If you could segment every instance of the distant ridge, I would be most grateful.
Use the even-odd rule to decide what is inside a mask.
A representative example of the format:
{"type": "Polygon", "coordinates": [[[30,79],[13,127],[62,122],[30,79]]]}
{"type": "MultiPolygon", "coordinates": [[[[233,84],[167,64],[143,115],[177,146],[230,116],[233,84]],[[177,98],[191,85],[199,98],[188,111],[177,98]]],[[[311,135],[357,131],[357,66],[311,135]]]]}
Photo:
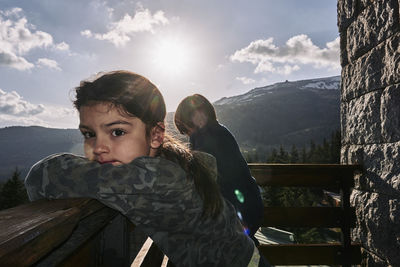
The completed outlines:
{"type": "Polygon", "coordinates": [[[252,149],[256,148],[260,151],[267,153],[273,148],[282,145],[288,148],[293,145],[302,146],[308,145],[310,141],[321,142],[325,138],[329,138],[333,131],[340,129],[340,75],[331,77],[294,81],[287,81],[253,89],[246,93],[237,96],[225,97],[213,103],[216,109],[219,120],[231,130],[237,139],[242,149],[252,149]]]}
{"type": "Polygon", "coordinates": [[[255,88],[246,93],[240,95],[229,97],[224,97],[218,100],[213,103],[215,105],[223,105],[231,103],[237,103],[243,101],[243,102],[251,100],[253,98],[259,97],[265,94],[270,93],[269,91],[276,89],[280,89],[284,88],[293,87],[300,89],[332,90],[339,90],[341,77],[339,76],[332,76],[332,77],[313,79],[295,81],[291,82],[289,81],[281,82],[270,85],[255,88]]]}
{"type": "Polygon", "coordinates": [[[78,154],[83,154],[82,143],[82,137],[80,133],[77,129],[56,129],[37,126],[31,126],[27,127],[23,126],[0,128],[0,147],[2,148],[0,151],[0,181],[10,178],[12,173],[16,167],[21,171],[22,176],[24,176],[32,165],[41,159],[51,154],[62,152],[70,152],[78,154]]]}

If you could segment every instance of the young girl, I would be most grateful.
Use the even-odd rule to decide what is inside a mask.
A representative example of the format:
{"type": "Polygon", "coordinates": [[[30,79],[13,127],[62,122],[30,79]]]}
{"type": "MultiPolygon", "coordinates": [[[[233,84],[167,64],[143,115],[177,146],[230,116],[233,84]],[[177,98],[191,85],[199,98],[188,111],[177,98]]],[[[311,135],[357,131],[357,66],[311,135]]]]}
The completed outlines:
{"type": "Polygon", "coordinates": [[[259,262],[259,253],[251,240],[243,233],[241,225],[233,207],[222,199],[215,181],[215,159],[204,154],[199,157],[191,153],[170,138],[164,135],[164,120],[166,113],[163,97],[155,85],[140,75],[126,71],[108,72],[93,81],[84,81],[76,89],[76,99],[73,103],[81,115],[79,128],[85,138],[84,149],[86,158],[68,154],[51,155],[33,166],[25,181],[30,200],[62,198],[85,197],[95,198],[108,206],[121,212],[154,241],[176,266],[257,266],[259,262]]]}

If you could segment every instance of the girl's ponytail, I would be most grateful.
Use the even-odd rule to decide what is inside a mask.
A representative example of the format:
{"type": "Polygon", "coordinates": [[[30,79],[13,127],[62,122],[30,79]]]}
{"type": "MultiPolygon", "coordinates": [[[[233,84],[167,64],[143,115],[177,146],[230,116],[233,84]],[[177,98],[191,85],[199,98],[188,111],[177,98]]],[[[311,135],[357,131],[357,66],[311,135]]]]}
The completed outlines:
{"type": "Polygon", "coordinates": [[[215,217],[220,214],[223,208],[223,202],[221,194],[216,181],[216,177],[213,177],[213,174],[216,175],[204,161],[202,158],[191,152],[182,144],[171,137],[166,135],[164,138],[164,142],[159,151],[159,155],[167,159],[179,164],[194,181],[196,189],[203,201],[203,216],[208,217],[215,217]]]}

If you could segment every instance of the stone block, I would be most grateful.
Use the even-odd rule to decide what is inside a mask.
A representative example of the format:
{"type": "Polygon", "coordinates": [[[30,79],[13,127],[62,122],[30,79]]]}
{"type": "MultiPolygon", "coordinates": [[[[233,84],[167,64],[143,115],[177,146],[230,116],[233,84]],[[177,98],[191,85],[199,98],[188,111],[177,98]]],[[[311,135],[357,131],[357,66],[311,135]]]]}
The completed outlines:
{"type": "Polygon", "coordinates": [[[400,198],[400,142],[396,143],[377,144],[361,145],[346,145],[341,148],[341,160],[342,164],[346,164],[357,163],[363,165],[363,173],[355,175],[355,188],[359,190],[381,193],[396,198],[400,198]]]}
{"type": "Polygon", "coordinates": [[[345,30],[351,23],[355,18],[357,14],[356,9],[357,11],[357,1],[353,0],[341,0],[343,1],[338,1],[337,6],[338,24],[339,32],[341,32],[345,30]]]}
{"type": "Polygon", "coordinates": [[[346,106],[342,110],[346,110],[346,114],[341,113],[346,119],[346,124],[344,125],[344,138],[343,136],[344,143],[349,144],[382,143],[380,113],[381,96],[382,90],[372,92],[368,93],[358,98],[352,100],[345,104],[346,106]]]}
{"type": "Polygon", "coordinates": [[[340,63],[342,67],[343,67],[349,64],[347,52],[346,46],[347,48],[346,40],[347,42],[346,31],[343,31],[339,33],[340,35],[340,56],[339,54],[340,59],[340,63]]]}
{"type": "Polygon", "coordinates": [[[352,234],[354,240],[362,242],[363,246],[368,250],[380,258],[386,260],[388,266],[400,266],[399,239],[400,221],[398,217],[396,221],[391,220],[391,215],[399,213],[400,206],[395,203],[397,200],[391,198],[384,194],[380,194],[355,190],[353,190],[351,197],[351,205],[356,206],[357,227],[353,229],[352,234]]]}
{"type": "Polygon", "coordinates": [[[380,110],[381,118],[381,124],[382,134],[384,142],[391,143],[400,141],[400,85],[394,85],[396,86],[391,86],[385,89],[382,94],[381,99],[381,112],[380,110]]]}
{"type": "Polygon", "coordinates": [[[382,55],[382,63],[384,68],[382,72],[382,79],[381,77],[382,84],[387,85],[395,84],[400,82],[400,33],[397,33],[394,37],[389,39],[385,42],[384,51],[382,55]]]}
{"type": "Polygon", "coordinates": [[[381,0],[379,1],[374,1],[373,5],[368,5],[357,17],[355,21],[347,28],[347,52],[350,59],[350,62],[360,57],[383,41],[391,36],[398,31],[399,25],[397,18],[398,18],[397,2],[393,0],[381,0]]]}
{"type": "Polygon", "coordinates": [[[347,121],[347,105],[346,103],[342,101],[340,104],[340,112],[341,116],[340,120],[341,132],[341,143],[342,145],[347,144],[348,136],[346,129],[347,121]]]}
{"type": "Polygon", "coordinates": [[[342,68],[342,89],[341,93],[343,101],[348,101],[364,94],[378,89],[382,89],[392,84],[400,82],[400,33],[398,33],[393,36],[373,49],[368,53],[347,65],[342,68]]]}

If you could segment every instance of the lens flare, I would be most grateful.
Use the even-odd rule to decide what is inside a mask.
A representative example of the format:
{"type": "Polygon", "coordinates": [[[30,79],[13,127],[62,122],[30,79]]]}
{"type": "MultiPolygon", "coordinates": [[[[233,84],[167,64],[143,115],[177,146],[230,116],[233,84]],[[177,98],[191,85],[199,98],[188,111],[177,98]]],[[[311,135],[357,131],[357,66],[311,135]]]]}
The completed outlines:
{"type": "Polygon", "coordinates": [[[238,201],[241,203],[244,203],[245,199],[244,196],[240,190],[236,189],[234,192],[238,201]]]}

